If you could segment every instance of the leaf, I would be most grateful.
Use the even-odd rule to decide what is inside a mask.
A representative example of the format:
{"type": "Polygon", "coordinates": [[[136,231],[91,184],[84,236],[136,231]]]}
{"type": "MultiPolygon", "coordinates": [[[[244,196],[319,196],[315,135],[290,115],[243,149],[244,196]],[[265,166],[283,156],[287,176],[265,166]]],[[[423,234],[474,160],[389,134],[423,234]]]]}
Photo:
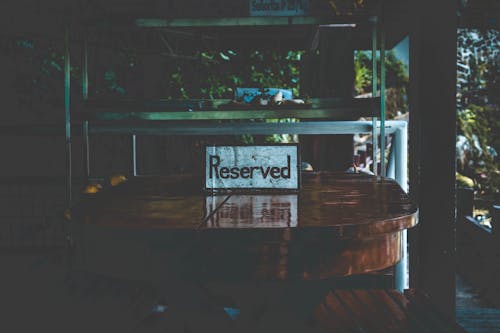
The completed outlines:
{"type": "Polygon", "coordinates": [[[222,52],[219,52],[220,57],[224,60],[229,61],[230,59],[229,57],[222,52]]]}

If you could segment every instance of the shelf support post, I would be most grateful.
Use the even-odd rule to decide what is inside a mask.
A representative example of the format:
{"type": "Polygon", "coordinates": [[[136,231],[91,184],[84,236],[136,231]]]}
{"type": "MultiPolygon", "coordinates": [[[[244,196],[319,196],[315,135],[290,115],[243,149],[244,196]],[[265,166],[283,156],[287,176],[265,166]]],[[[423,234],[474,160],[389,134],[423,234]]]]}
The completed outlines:
{"type": "MultiPolygon", "coordinates": [[[[403,122],[403,126],[398,127],[395,132],[395,141],[393,150],[395,157],[395,178],[404,192],[408,192],[408,129],[407,124],[403,122]]],[[[408,260],[408,253],[407,230],[403,230],[401,233],[401,261],[395,266],[395,288],[400,291],[403,291],[409,287],[408,260]]]]}
{"type": "Polygon", "coordinates": [[[65,134],[66,156],[66,169],[67,201],[67,208],[71,208],[72,198],[72,178],[71,133],[70,105],[70,29],[68,25],[65,30],[64,47],[64,99],[65,121],[65,134]]]}
{"type": "MultiPolygon", "coordinates": [[[[372,57],[372,98],[375,98],[377,94],[377,16],[373,17],[372,34],[372,49],[371,53],[372,57]]],[[[378,138],[377,121],[377,117],[373,115],[372,122],[372,158],[373,172],[376,176],[378,173],[377,162],[378,138]]]]}
{"type": "Polygon", "coordinates": [[[134,177],[137,176],[137,148],[136,137],[136,133],[132,134],[132,163],[133,175],[134,177]]]}
{"type": "Polygon", "coordinates": [[[385,158],[385,129],[386,107],[386,103],[385,99],[386,97],[386,83],[385,54],[385,33],[383,25],[381,25],[380,34],[380,55],[381,71],[380,75],[381,79],[380,86],[381,115],[380,136],[380,174],[382,177],[386,177],[385,158]]]}
{"type": "MultiPolygon", "coordinates": [[[[84,104],[88,99],[88,48],[87,37],[86,32],[84,32],[82,50],[82,94],[84,104]]],[[[83,126],[84,152],[84,157],[85,179],[88,183],[90,176],[90,152],[89,129],[89,121],[84,119],[83,126]]]]}

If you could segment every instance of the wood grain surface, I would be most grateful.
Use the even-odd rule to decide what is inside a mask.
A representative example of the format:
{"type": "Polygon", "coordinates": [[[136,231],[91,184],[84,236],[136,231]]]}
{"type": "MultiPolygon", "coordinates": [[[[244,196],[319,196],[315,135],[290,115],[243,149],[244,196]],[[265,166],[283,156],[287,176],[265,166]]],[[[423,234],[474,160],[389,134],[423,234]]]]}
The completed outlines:
{"type": "MultiPolygon", "coordinates": [[[[261,218],[255,218],[247,214],[261,212],[266,207],[248,207],[250,200],[252,205],[272,202],[277,207],[283,202],[282,211],[290,202],[290,197],[296,195],[298,207],[298,222],[294,228],[325,228],[338,231],[344,237],[370,235],[411,228],[417,224],[417,209],[394,180],[356,174],[324,173],[302,173],[302,188],[299,194],[242,193],[222,194],[213,197],[202,193],[203,183],[201,178],[187,175],[177,176],[144,176],[136,177],[118,186],[93,195],[88,195],[72,209],[74,216],[80,221],[101,225],[143,228],[192,229],[214,229],[213,225],[208,225],[207,199],[220,204],[229,196],[228,200],[217,209],[222,212],[230,205],[232,209],[234,224],[225,224],[219,228],[227,229],[238,228],[258,229],[267,227],[261,218]],[[269,197],[266,201],[258,200],[263,197],[269,197]]],[[[277,227],[289,227],[288,217],[281,215],[271,216],[277,227]]],[[[212,222],[219,217],[216,213],[210,218],[212,222]]]]}
{"type": "Polygon", "coordinates": [[[106,262],[118,263],[117,257],[126,258],[123,265],[141,267],[140,271],[157,271],[157,260],[162,260],[162,275],[173,273],[186,277],[195,276],[209,280],[290,279],[311,280],[365,273],[390,267],[400,260],[400,231],[415,226],[417,222],[417,209],[395,181],[357,174],[310,173],[302,175],[302,188],[299,194],[241,193],[212,196],[202,193],[202,180],[193,176],[137,177],[120,185],[86,197],[73,208],[73,229],[80,248],[85,248],[87,264],[92,255],[101,262],[98,266],[105,270],[106,262]]]}

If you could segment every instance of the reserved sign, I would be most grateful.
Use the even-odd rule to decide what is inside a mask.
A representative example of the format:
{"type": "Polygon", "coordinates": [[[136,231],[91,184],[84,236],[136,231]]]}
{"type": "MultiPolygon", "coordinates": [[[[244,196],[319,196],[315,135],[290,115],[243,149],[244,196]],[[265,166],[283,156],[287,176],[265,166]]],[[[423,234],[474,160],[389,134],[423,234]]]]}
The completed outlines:
{"type": "Polygon", "coordinates": [[[259,190],[270,189],[299,190],[299,177],[300,173],[298,155],[298,145],[263,145],[261,146],[206,146],[205,151],[205,189],[212,191],[239,189],[254,189],[259,190]]]}

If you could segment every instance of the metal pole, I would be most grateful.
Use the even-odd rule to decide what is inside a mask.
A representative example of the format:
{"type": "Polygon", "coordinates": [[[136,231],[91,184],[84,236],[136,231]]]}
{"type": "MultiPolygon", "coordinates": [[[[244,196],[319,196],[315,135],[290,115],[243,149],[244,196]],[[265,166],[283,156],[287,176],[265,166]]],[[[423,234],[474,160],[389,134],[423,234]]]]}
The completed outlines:
{"type": "MultiPolygon", "coordinates": [[[[377,29],[376,25],[377,19],[375,16],[372,28],[372,97],[375,98],[377,94],[377,33],[377,29]]],[[[377,117],[374,116],[372,120],[372,150],[373,172],[376,176],[378,172],[377,163],[378,135],[377,124],[377,117]]]]}
{"type": "Polygon", "coordinates": [[[71,207],[72,199],[72,168],[71,145],[70,101],[70,30],[67,26],[65,33],[65,39],[64,46],[65,50],[64,57],[64,95],[65,101],[64,105],[65,109],[65,132],[66,154],[67,198],[67,208],[71,207]]]}
{"type": "Polygon", "coordinates": [[[88,100],[88,45],[86,33],[85,32],[83,37],[82,56],[82,90],[83,100],[86,101],[88,100]]]}
{"type": "MultiPolygon", "coordinates": [[[[83,100],[85,103],[88,99],[88,47],[86,34],[84,33],[82,49],[82,92],[83,100]]],[[[88,181],[90,177],[90,153],[89,130],[89,123],[86,119],[83,123],[84,149],[84,164],[86,181],[88,181]]]]}
{"type": "MultiPolygon", "coordinates": [[[[391,150],[390,148],[389,153],[387,164],[387,169],[386,176],[387,178],[396,179],[395,164],[395,154],[396,156],[394,149],[395,151],[395,144],[394,142],[391,146],[391,150]]],[[[393,138],[392,142],[396,141],[395,140],[395,138],[393,138]]]]}
{"type": "MultiPolygon", "coordinates": [[[[408,169],[408,128],[406,122],[403,126],[398,126],[395,133],[394,153],[395,155],[395,176],[396,180],[404,191],[408,192],[408,179],[407,175],[408,169]]],[[[401,232],[401,260],[395,267],[395,288],[400,291],[409,288],[409,270],[407,231],[405,230],[401,232]]]]}
{"type": "Polygon", "coordinates": [[[406,192],[408,191],[408,179],[407,175],[408,171],[407,169],[408,163],[408,148],[408,129],[407,125],[396,128],[395,134],[395,147],[394,151],[395,155],[395,174],[396,180],[400,185],[402,189],[406,192]]]}
{"type": "Polygon", "coordinates": [[[132,134],[132,156],[133,176],[137,176],[137,159],[136,140],[136,134],[132,134]]]}
{"type": "Polygon", "coordinates": [[[86,182],[88,182],[90,178],[90,152],[89,131],[89,122],[90,121],[86,120],[83,123],[83,130],[84,150],[84,158],[85,178],[86,182]]]}
{"type": "Polygon", "coordinates": [[[386,87],[385,56],[385,33],[383,25],[380,30],[380,46],[381,78],[380,94],[381,102],[381,109],[380,144],[381,176],[385,177],[386,173],[385,166],[385,112],[386,105],[385,101],[386,95],[386,87]]]}
{"type": "MultiPolygon", "coordinates": [[[[381,121],[380,144],[381,174],[382,178],[386,176],[385,157],[385,132],[386,90],[385,49],[385,31],[383,25],[382,25],[380,33],[380,48],[381,76],[381,85],[380,89],[381,93],[381,121]]],[[[401,231],[401,259],[395,268],[395,288],[401,292],[408,287],[407,268],[408,263],[407,242],[407,231],[401,231]]],[[[404,159],[405,163],[403,165],[403,156],[406,156],[407,149],[401,150],[406,147],[407,137],[397,130],[396,135],[396,145],[398,146],[394,151],[396,155],[396,179],[402,188],[407,192],[406,167],[406,158],[404,159]]],[[[406,125],[405,127],[405,134],[406,132],[406,125]]]]}

